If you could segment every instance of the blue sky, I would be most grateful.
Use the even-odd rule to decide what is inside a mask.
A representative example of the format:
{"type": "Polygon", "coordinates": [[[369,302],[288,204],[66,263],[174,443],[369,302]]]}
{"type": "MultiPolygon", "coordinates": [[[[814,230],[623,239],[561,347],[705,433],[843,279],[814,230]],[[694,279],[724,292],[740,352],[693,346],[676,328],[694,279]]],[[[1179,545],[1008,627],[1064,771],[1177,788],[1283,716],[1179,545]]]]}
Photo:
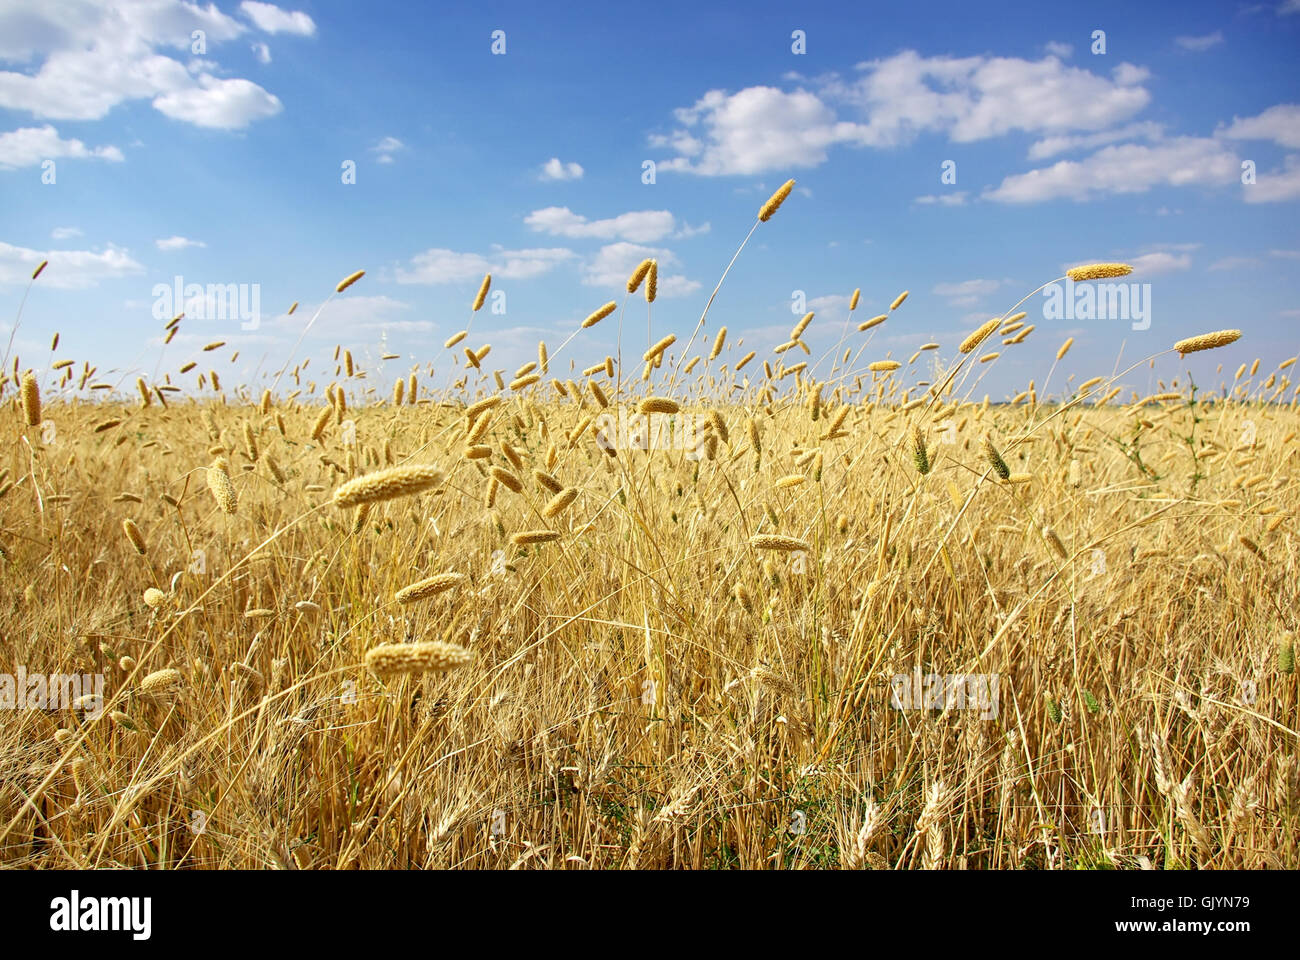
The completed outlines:
{"type": "MultiPolygon", "coordinates": [[[[1043,377],[1066,336],[1077,340],[1048,389],[1131,364],[1197,332],[1239,326],[1246,336],[1231,348],[1182,361],[1170,356],[1125,378],[1138,391],[1189,369],[1208,388],[1259,356],[1264,370],[1300,350],[1300,0],[1139,5],[1102,2],[1050,9],[1042,4],[749,4],[743,17],[730,5],[292,3],[60,0],[7,0],[0,8],[0,331],[6,339],[36,263],[52,261],[29,293],[14,346],[24,366],[47,367],[51,333],[62,333],[59,355],[116,371],[107,379],[173,374],[193,358],[218,368],[224,382],[258,384],[285,361],[309,317],[343,276],[362,268],[368,276],[325,306],[301,351],[322,366],[338,342],[363,359],[377,388],[416,364],[451,372],[443,340],[464,326],[484,271],[505,296],[504,313],[479,312],[469,342],[494,344],[485,368],[513,372],[543,338],[556,345],[594,308],[621,295],[627,274],[644,255],[659,258],[661,295],[653,310],[653,334],[687,338],[722,271],[769,193],[790,176],[799,186],[777,216],[757,230],[710,311],[708,334],[724,324],[764,357],[797,320],[796,290],[818,314],[806,336],[816,356],[839,337],[853,288],[863,290],[855,323],[882,311],[903,288],[911,297],[874,336],[862,359],[907,358],[931,339],[949,359],[964,334],[1074,264],[1104,259],[1132,262],[1151,299],[1148,328],[1128,318],[1047,320],[1040,296],[1023,306],[1038,329],[989,368],[980,390],[1000,399],[1043,377]],[[257,329],[195,310],[163,353],[157,286],[184,283],[241,284],[259,293],[257,329]],[[224,340],[240,355],[196,353],[210,340],[224,340]]],[[[567,352],[582,368],[612,351],[614,318],[583,334],[567,352]]],[[[624,337],[641,352],[647,307],[638,299],[627,306],[624,337]]]]}

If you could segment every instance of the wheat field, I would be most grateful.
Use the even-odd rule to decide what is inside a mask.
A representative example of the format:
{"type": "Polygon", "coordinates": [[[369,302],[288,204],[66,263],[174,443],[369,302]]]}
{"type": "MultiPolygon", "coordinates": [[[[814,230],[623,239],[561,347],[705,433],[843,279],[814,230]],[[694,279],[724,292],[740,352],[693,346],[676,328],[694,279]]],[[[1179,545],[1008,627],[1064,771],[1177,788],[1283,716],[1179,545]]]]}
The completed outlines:
{"type": "MultiPolygon", "coordinates": [[[[692,333],[641,332],[637,300],[654,301],[657,265],[647,260],[629,280],[627,300],[595,308],[571,336],[512,373],[490,370],[487,335],[467,330],[429,348],[430,362],[380,391],[344,343],[254,388],[224,383],[211,371],[232,348],[214,341],[178,373],[109,382],[56,336],[39,376],[7,363],[0,423],[0,671],[103,676],[102,692],[53,709],[6,710],[0,728],[0,864],[19,868],[1028,869],[1296,868],[1300,863],[1300,705],[1294,668],[1298,417],[1291,363],[1224,372],[1227,388],[1211,395],[1175,378],[1148,397],[1120,396],[1123,371],[1073,384],[1047,376],[1002,404],[985,399],[979,377],[1034,332],[1018,305],[956,342],[895,361],[872,339],[907,308],[904,293],[879,317],[804,316],[778,351],[757,355],[702,316],[692,333]],[[618,323],[619,356],[583,348],[588,328],[618,323]],[[838,344],[819,357],[803,339],[811,324],[834,329],[838,344]]],[[[1160,363],[1237,340],[1229,331],[1165,347],[1160,363]]],[[[761,209],[754,229],[777,231],[790,183],[761,209]]],[[[1119,264],[1080,276],[1122,276],[1119,264]]]]}

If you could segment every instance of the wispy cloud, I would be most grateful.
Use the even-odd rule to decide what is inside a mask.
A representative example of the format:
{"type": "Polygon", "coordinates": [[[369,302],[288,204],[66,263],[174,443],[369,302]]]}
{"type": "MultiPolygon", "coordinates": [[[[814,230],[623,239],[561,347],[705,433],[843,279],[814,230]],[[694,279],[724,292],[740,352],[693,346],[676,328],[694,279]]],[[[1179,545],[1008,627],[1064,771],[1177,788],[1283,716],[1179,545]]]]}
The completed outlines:
{"type": "Polygon", "coordinates": [[[1140,139],[1149,140],[1159,139],[1164,131],[1161,125],[1153,122],[1143,122],[1130,124],[1110,130],[1090,134],[1070,135],[1057,135],[1041,139],[1031,144],[1028,153],[1028,158],[1035,161],[1044,159],[1062,153],[1088,149],[1093,149],[1117,142],[1140,139]]]}
{"type": "Polygon", "coordinates": [[[931,289],[934,294],[946,298],[952,307],[972,306],[982,298],[994,292],[1002,286],[1002,281],[991,279],[978,278],[959,282],[945,282],[937,284],[931,289]]]}
{"type": "Polygon", "coordinates": [[[676,222],[674,216],[668,210],[649,210],[628,212],[611,218],[590,220],[566,207],[549,207],[531,212],[524,218],[524,223],[533,230],[570,238],[620,239],[640,243],[654,242],[673,234],[676,222]]]}
{"type": "Polygon", "coordinates": [[[1139,279],[1159,274],[1186,270],[1191,268],[1191,256],[1187,253],[1180,254],[1163,251],[1157,251],[1128,259],[1129,264],[1134,268],[1134,273],[1139,279]]]}
{"type": "Polygon", "coordinates": [[[172,251],[195,247],[201,248],[206,247],[206,243],[181,236],[173,236],[168,238],[156,239],[155,244],[160,251],[172,251]]]}
{"type": "Polygon", "coordinates": [[[1082,201],[1103,195],[1145,192],[1155,186],[1217,185],[1225,186],[1239,182],[1240,167],[1237,156],[1221,141],[1209,138],[1179,137],[1167,139],[1151,145],[1127,144],[1107,147],[1080,161],[1062,160],[1053,165],[1006,177],[999,186],[983,193],[985,199],[1005,203],[1037,203],[1061,198],[1082,201]]]}
{"type": "Polygon", "coordinates": [[[965,191],[956,191],[945,194],[919,196],[914,199],[915,203],[922,205],[961,206],[966,204],[968,196],[965,191]]]}
{"type": "Polygon", "coordinates": [[[1176,44],[1183,49],[1193,52],[1203,52],[1224,42],[1224,36],[1222,31],[1215,31],[1209,34],[1197,36],[1182,35],[1175,38],[1176,44]]]}
{"type": "Polygon", "coordinates": [[[494,246],[488,255],[437,248],[432,248],[412,257],[408,266],[399,268],[394,275],[398,283],[435,285],[480,280],[488,272],[501,279],[527,279],[543,275],[577,256],[573,251],[563,248],[544,248],[509,250],[494,246]]]}
{"type": "Polygon", "coordinates": [[[383,164],[389,164],[394,162],[394,154],[406,148],[405,144],[398,138],[391,136],[385,136],[376,144],[369,148],[370,152],[376,154],[376,162],[383,164]]]}
{"type": "Polygon", "coordinates": [[[0,242],[0,286],[28,283],[32,273],[42,260],[48,260],[49,264],[40,279],[41,285],[64,289],[76,289],[94,287],[102,281],[143,273],[143,266],[131,258],[127,250],[109,245],[104,251],[62,250],[38,251],[0,242]]]}
{"type": "Polygon", "coordinates": [[[1259,265],[1260,261],[1257,258],[1245,256],[1235,256],[1235,255],[1218,259],[1209,265],[1208,271],[1226,271],[1259,265]]]}

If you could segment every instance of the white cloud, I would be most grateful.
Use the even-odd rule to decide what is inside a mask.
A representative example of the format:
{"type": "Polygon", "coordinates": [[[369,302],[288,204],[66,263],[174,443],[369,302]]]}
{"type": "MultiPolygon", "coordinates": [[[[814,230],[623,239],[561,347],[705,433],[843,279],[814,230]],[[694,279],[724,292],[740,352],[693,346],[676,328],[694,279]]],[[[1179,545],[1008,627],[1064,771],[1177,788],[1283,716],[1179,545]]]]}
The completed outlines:
{"type": "Polygon", "coordinates": [[[279,113],[283,109],[280,100],[256,84],[244,79],[219,79],[206,74],[199,78],[200,86],[166,94],[155,99],[153,104],[156,109],[170,117],[204,127],[223,129],[240,129],[257,119],[269,117],[279,113]]]}
{"type": "Polygon", "coordinates": [[[37,165],[47,159],[70,158],[90,158],[121,162],[124,158],[120,149],[114,146],[87,148],[82,141],[75,139],[62,139],[53,126],[47,124],[41,127],[22,128],[0,134],[0,168],[17,168],[37,165]]]}
{"type": "Polygon", "coordinates": [[[951,305],[958,306],[970,306],[977,302],[979,298],[995,292],[1003,283],[998,280],[979,278],[960,282],[936,284],[931,290],[935,294],[949,299],[951,305]]]}
{"type": "Polygon", "coordinates": [[[917,133],[928,131],[946,132],[953,142],[973,142],[1015,131],[1038,132],[1105,129],[1132,116],[1150,102],[1150,94],[1138,85],[1148,76],[1145,70],[1123,62],[1112,71],[1112,79],[1069,65],[1052,56],[1036,61],[1005,57],[925,58],[910,50],[889,58],[858,65],[865,75],[843,95],[863,108],[869,117],[867,141],[877,146],[904,143],[917,133]]]}
{"type": "Polygon", "coordinates": [[[281,32],[308,36],[315,34],[316,27],[311,17],[302,11],[287,12],[272,4],[250,0],[245,0],[240,5],[240,11],[262,31],[273,34],[281,32]]]}
{"type": "Polygon", "coordinates": [[[1202,247],[1204,243],[1198,242],[1181,242],[1177,243],[1165,243],[1147,244],[1140,248],[1140,252],[1156,252],[1163,251],[1186,252],[1194,252],[1202,247]]]}
{"type": "Polygon", "coordinates": [[[1073,47],[1070,43],[1055,41],[1051,41],[1045,44],[1045,48],[1046,52],[1061,59],[1068,59],[1073,53],[1073,47]]]}
{"type": "Polygon", "coordinates": [[[1243,186],[1243,198],[1248,203],[1266,203],[1287,201],[1300,198],[1300,155],[1290,154],[1285,157],[1283,168],[1265,173],[1257,173],[1256,184],[1243,186]]]}
{"type": "Polygon", "coordinates": [[[1132,258],[1127,261],[1134,269],[1134,275],[1143,278],[1148,276],[1171,272],[1186,270],[1191,267],[1191,255],[1186,253],[1178,254],[1160,251],[1142,255],[1132,258]]]}
{"type": "Polygon", "coordinates": [[[389,164],[394,162],[394,154],[398,151],[405,149],[405,145],[400,139],[390,136],[384,136],[376,145],[369,148],[370,152],[377,154],[376,162],[383,164],[389,164]]]}
{"type": "Polygon", "coordinates": [[[505,279],[529,279],[546,273],[563,263],[577,256],[574,252],[565,248],[533,248],[517,250],[507,250],[494,245],[490,254],[491,259],[494,264],[493,273],[505,279]]]}
{"type": "Polygon", "coordinates": [[[1186,50],[1194,52],[1203,52],[1224,42],[1224,37],[1222,31],[1215,31],[1207,35],[1197,36],[1182,35],[1175,38],[1176,44],[1186,50]]]}
{"type": "Polygon", "coordinates": [[[1283,259],[1300,260],[1300,250],[1276,249],[1271,249],[1268,254],[1272,257],[1283,259]]]}
{"type": "Polygon", "coordinates": [[[260,63],[265,64],[271,63],[272,59],[269,46],[261,42],[251,44],[251,49],[260,63]]]}
{"type": "Polygon", "coordinates": [[[1118,259],[1130,265],[1133,269],[1133,277],[1139,282],[1149,276],[1190,269],[1192,261],[1189,251],[1199,248],[1201,244],[1164,244],[1149,252],[1134,256],[1114,256],[1109,254],[1102,256],[1096,256],[1061,265],[1060,269],[1063,274],[1073,267],[1104,261],[1118,259]]]}
{"type": "Polygon", "coordinates": [[[169,251],[180,250],[192,247],[202,248],[206,247],[206,243],[180,236],[174,236],[167,238],[162,238],[155,241],[157,248],[161,251],[169,251]]]}
{"type": "Polygon", "coordinates": [[[0,72],[0,107],[48,119],[100,120],[117,105],[134,100],[147,100],[169,116],[207,126],[231,129],[279,111],[279,101],[257,85],[245,80],[215,78],[219,68],[209,57],[212,49],[245,33],[249,27],[222,13],[213,2],[204,6],[182,0],[119,3],[112,0],[75,0],[75,15],[64,5],[36,0],[9,0],[0,7],[0,58],[33,64],[33,69],[0,72]],[[205,50],[194,50],[191,38],[192,31],[202,31],[205,50]],[[190,57],[189,67],[181,60],[190,57]]]}
{"type": "MultiPolygon", "coordinates": [[[[821,316],[827,314],[834,314],[841,319],[839,315],[847,313],[849,304],[851,300],[851,295],[825,295],[807,300],[807,308],[821,316]]],[[[788,308],[788,300],[785,304],[788,308]]]]}
{"type": "Polygon", "coordinates": [[[983,193],[985,199],[1008,203],[1033,203],[1063,198],[1081,201],[1100,195],[1144,192],[1155,186],[1224,185],[1239,182],[1240,167],[1237,157],[1219,141],[1207,138],[1177,137],[1149,145],[1127,144],[1107,147],[1080,161],[1059,161],[1054,165],[1006,177],[999,186],[983,193]]]}
{"type": "Polygon", "coordinates": [[[1257,116],[1244,118],[1234,117],[1232,124],[1216,130],[1215,135],[1226,139],[1270,140],[1282,146],[1300,149],[1300,104],[1279,104],[1265,110],[1257,116]]]}
{"type": "Polygon", "coordinates": [[[51,235],[52,239],[57,240],[63,240],[83,236],[83,231],[76,227],[57,227],[52,230],[51,235]]]}
{"type": "Polygon", "coordinates": [[[19,247],[0,241],[0,286],[27,283],[42,260],[49,260],[49,266],[42,273],[39,282],[43,286],[65,289],[77,289],[95,286],[102,280],[119,278],[143,272],[144,268],[129,256],[127,250],[109,245],[103,252],[58,250],[40,251],[19,247]]]}
{"type": "Polygon", "coordinates": [[[1207,269],[1210,271],[1222,271],[1238,269],[1244,267],[1259,265],[1259,260],[1253,257],[1241,256],[1228,256],[1211,263],[1207,269]]]}
{"type": "Polygon", "coordinates": [[[1278,6],[1276,11],[1278,16],[1281,16],[1296,13],[1300,13],[1300,0],[1285,0],[1278,6]]]}
{"type": "Polygon", "coordinates": [[[564,163],[557,157],[553,157],[542,165],[541,172],[539,178],[544,181],[558,181],[577,180],[583,178],[584,170],[582,166],[575,162],[564,163]]]}
{"type": "MultiPolygon", "coordinates": [[[[386,330],[390,332],[431,332],[436,325],[431,321],[404,319],[411,307],[409,303],[383,295],[351,295],[332,300],[321,312],[308,337],[331,339],[352,338],[360,332],[386,330]]],[[[273,328],[291,328],[297,332],[314,315],[321,304],[301,304],[292,316],[281,314],[270,321],[268,325],[273,328]]]]}
{"type": "Polygon", "coordinates": [[[643,259],[654,258],[659,262],[658,296],[668,298],[689,295],[702,285],[697,281],[688,280],[684,275],[665,273],[666,269],[676,265],[677,259],[670,250],[654,248],[626,242],[619,242],[603,246],[585,268],[583,283],[590,286],[607,287],[625,287],[627,278],[643,259]]]}
{"type": "Polygon", "coordinates": [[[526,279],[539,276],[576,257],[573,251],[562,248],[545,248],[510,250],[495,246],[489,255],[432,248],[412,257],[409,267],[396,270],[396,281],[405,284],[441,284],[480,280],[486,272],[503,279],[526,279]]]}
{"type": "Polygon", "coordinates": [[[962,190],[949,193],[934,195],[924,195],[914,198],[915,203],[923,205],[960,206],[967,204],[967,193],[962,190]]]}
{"type": "Polygon", "coordinates": [[[1148,78],[1147,70],[1125,63],[1113,69],[1110,78],[1066,65],[1052,54],[1039,61],[986,57],[923,57],[912,50],[858,65],[862,76],[849,83],[830,77],[821,80],[820,94],[801,89],[789,93],[769,86],[748,87],[733,94],[711,89],[692,106],[675,110],[678,129],[651,137],[650,146],[672,149],[677,155],[661,162],[660,168],[706,175],[751,174],[819,165],[827,159],[829,149],[838,144],[884,148],[906,144],[923,132],[938,132],[958,143],[978,141],[1017,131],[1056,133],[1103,130],[1131,117],[1150,102],[1150,93],[1139,85],[1148,78]],[[831,105],[837,101],[859,111],[862,120],[841,117],[831,105]]]}
{"type": "Polygon", "coordinates": [[[729,96],[722,90],[711,90],[692,106],[675,111],[678,122],[695,129],[702,127],[702,139],[686,130],[678,130],[664,139],[653,140],[652,145],[671,146],[679,155],[660,164],[661,168],[705,175],[754,174],[769,170],[815,166],[827,160],[829,146],[856,141],[860,138],[861,125],[838,122],[833,110],[812,93],[801,90],[789,94],[773,87],[749,87],[729,96]]]}
{"type": "Polygon", "coordinates": [[[536,231],[572,238],[620,239],[643,243],[659,240],[670,235],[675,230],[675,218],[668,210],[627,212],[616,217],[593,221],[573,212],[567,207],[548,207],[531,212],[524,219],[525,224],[536,231]]]}
{"type": "Polygon", "coordinates": [[[1162,136],[1163,129],[1160,124],[1152,122],[1132,123],[1115,129],[1090,134],[1074,135],[1055,135],[1038,140],[1031,145],[1028,152],[1028,158],[1035,161],[1044,159],[1061,153],[1084,149],[1093,149],[1117,142],[1136,139],[1157,140],[1162,136]]]}

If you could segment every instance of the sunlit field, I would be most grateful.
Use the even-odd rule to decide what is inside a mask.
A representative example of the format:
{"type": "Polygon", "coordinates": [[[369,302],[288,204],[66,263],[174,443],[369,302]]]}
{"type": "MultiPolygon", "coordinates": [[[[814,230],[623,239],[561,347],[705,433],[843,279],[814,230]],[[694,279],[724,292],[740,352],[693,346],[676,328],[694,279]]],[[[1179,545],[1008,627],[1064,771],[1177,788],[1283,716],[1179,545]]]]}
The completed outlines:
{"type": "MultiPolygon", "coordinates": [[[[988,399],[980,378],[1006,354],[1053,335],[1015,304],[965,338],[894,358],[872,340],[908,311],[902,284],[888,313],[797,316],[787,344],[758,354],[704,316],[671,334],[652,319],[658,266],[647,260],[628,281],[628,291],[518,370],[494,371],[488,338],[472,324],[492,285],[486,278],[460,333],[394,382],[354,362],[350,345],[276,360],[278,376],[253,388],[225,381],[229,345],[163,357],[161,374],[107,378],[52,330],[50,355],[8,359],[0,415],[0,668],[8,677],[0,726],[0,863],[21,868],[1028,869],[1294,868],[1300,865],[1300,720],[1293,635],[1297,598],[1295,358],[1223,370],[1211,386],[1178,376],[1178,356],[1249,341],[1249,329],[1211,332],[1082,380],[1049,366],[1013,397],[988,399]],[[1141,397],[1119,386],[1131,369],[1165,371],[1157,393],[1141,397]],[[583,346],[596,324],[619,326],[617,356],[583,346]],[[805,334],[832,330],[832,350],[810,351],[805,334]],[[79,679],[60,698],[55,674],[79,679]]],[[[763,207],[754,230],[776,245],[788,184],[763,207]]],[[[1076,274],[1081,283],[1125,275],[1127,266],[1103,263],[1076,274]]]]}

